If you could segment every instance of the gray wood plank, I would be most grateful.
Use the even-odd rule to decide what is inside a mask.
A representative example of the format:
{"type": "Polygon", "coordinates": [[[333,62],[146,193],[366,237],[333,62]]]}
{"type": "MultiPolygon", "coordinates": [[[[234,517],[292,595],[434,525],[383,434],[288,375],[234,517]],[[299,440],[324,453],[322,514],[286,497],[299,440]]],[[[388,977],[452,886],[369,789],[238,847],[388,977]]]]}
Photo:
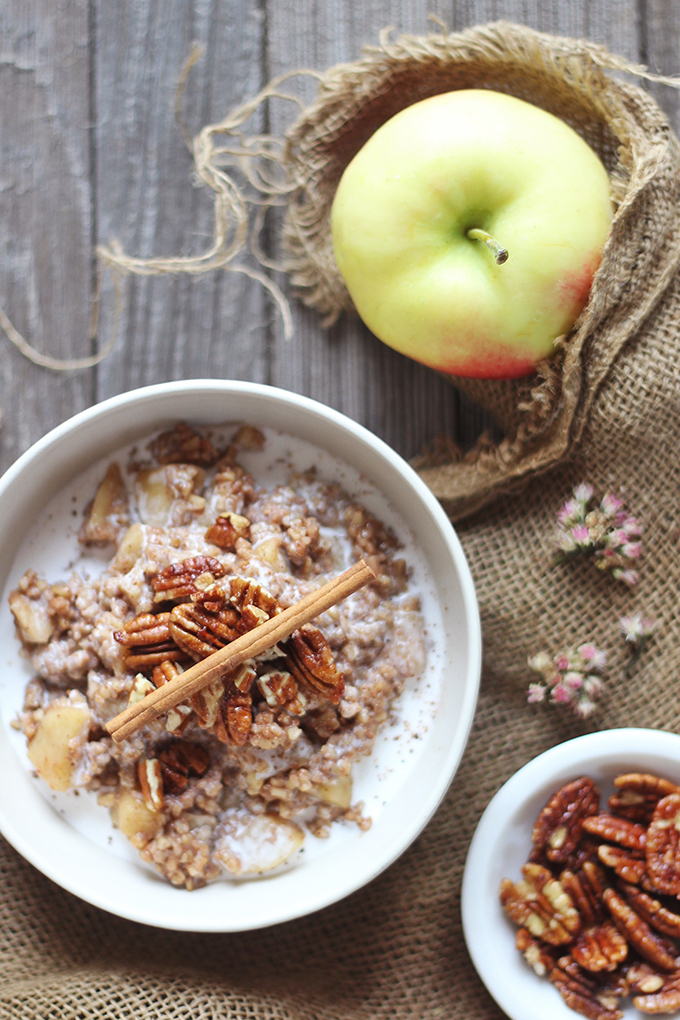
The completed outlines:
{"type": "MultiPolygon", "coordinates": [[[[349,414],[382,436],[403,455],[410,457],[432,442],[438,434],[446,434],[468,447],[488,422],[478,409],[452,392],[451,387],[434,373],[383,347],[357,320],[344,316],[329,332],[321,329],[318,316],[294,303],[296,335],[293,343],[286,345],[277,324],[272,377],[282,385],[297,388],[349,414]]],[[[377,42],[380,30],[391,25],[398,32],[422,34],[437,30],[429,16],[430,12],[453,30],[488,21],[502,19],[519,22],[544,31],[594,39],[632,60],[639,59],[637,9],[634,0],[559,3],[542,0],[458,0],[454,3],[386,0],[369,5],[351,4],[324,5],[313,0],[270,0],[267,9],[267,66],[270,76],[300,65],[323,70],[336,63],[358,58],[363,45],[377,42]]],[[[271,113],[273,127],[281,132],[289,121],[285,112],[273,105],[271,113]]]]}
{"type": "MultiPolygon", "coordinates": [[[[662,0],[641,0],[641,59],[652,72],[667,76],[676,76],[680,74],[680,5],[662,0]]],[[[677,134],[680,130],[680,90],[656,83],[649,83],[648,88],[656,100],[667,114],[677,134]]]]}
{"type": "MultiPolygon", "coordinates": [[[[204,125],[223,117],[231,107],[260,89],[262,20],[257,5],[247,0],[195,0],[189,3],[142,0],[137,3],[114,4],[95,0],[96,182],[98,241],[106,245],[115,237],[130,256],[196,255],[210,246],[213,222],[211,192],[192,186],[193,160],[175,123],[174,100],[179,73],[195,40],[206,48],[188,81],[184,99],[186,121],[193,135],[204,125]]],[[[128,285],[118,346],[98,371],[97,392],[100,398],[138,386],[163,380],[207,376],[267,380],[268,312],[261,287],[238,274],[215,272],[196,280],[183,276],[131,279],[128,285]]],[[[107,283],[100,343],[104,343],[111,327],[113,299],[107,283]]]]}
{"type": "MultiPolygon", "coordinates": [[[[0,304],[21,334],[39,350],[55,358],[87,357],[92,351],[88,337],[92,288],[90,175],[89,32],[87,0],[65,0],[57,7],[48,0],[9,0],[0,7],[0,192],[3,201],[0,219],[0,304]]],[[[0,404],[4,417],[0,436],[0,468],[4,469],[36,439],[69,415],[93,402],[92,372],[58,374],[31,364],[1,335],[0,404]]]]}

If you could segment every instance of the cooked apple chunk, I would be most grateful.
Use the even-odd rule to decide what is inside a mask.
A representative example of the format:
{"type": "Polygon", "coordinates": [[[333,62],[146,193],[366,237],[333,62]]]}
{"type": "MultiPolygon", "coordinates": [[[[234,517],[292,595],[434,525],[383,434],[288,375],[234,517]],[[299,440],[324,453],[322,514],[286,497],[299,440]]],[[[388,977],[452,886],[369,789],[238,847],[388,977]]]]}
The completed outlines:
{"type": "Polygon", "coordinates": [[[85,702],[75,704],[61,698],[47,708],[35,734],[28,745],[28,757],[38,774],[53,790],[64,791],[72,786],[73,772],[82,752],[83,745],[86,740],[91,721],[91,713],[85,702]]]}

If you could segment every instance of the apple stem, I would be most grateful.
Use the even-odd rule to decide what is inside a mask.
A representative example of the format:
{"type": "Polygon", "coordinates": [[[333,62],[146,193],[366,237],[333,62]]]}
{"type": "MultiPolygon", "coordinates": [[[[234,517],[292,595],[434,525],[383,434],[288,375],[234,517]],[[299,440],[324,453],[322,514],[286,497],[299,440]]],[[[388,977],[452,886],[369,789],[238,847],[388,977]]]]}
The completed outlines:
{"type": "Polygon", "coordinates": [[[466,236],[473,240],[479,240],[484,242],[494,255],[497,264],[501,265],[507,261],[508,257],[508,250],[502,247],[494,237],[487,232],[479,228],[472,228],[467,231],[466,236]]]}

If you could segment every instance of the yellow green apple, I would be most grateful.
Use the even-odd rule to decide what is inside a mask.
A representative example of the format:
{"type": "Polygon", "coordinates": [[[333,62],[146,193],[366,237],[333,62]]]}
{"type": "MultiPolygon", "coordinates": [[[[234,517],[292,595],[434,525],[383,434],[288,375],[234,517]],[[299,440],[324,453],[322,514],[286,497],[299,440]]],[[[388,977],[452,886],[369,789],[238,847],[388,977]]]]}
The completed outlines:
{"type": "Polygon", "coordinates": [[[585,305],[611,227],[612,207],[608,174],[592,148],[564,121],[521,99],[488,90],[462,90],[436,95],[407,107],[379,128],[347,166],[336,192],[330,217],[335,259],[360,317],[379,339],[409,357],[447,373],[482,378],[515,378],[531,373],[539,361],[553,352],[555,339],[569,332],[585,305]]]}

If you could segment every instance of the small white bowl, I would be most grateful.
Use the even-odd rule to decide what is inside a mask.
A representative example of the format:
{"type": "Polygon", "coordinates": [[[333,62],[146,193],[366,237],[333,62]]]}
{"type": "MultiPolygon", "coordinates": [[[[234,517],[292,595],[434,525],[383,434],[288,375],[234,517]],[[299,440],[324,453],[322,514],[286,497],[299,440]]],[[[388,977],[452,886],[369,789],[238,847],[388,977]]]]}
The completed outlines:
{"type": "Polygon", "coordinates": [[[342,898],[372,879],[402,853],[430,819],[454,776],[466,744],[476,704],[481,662],[480,624],[473,583],[456,534],[437,501],[411,468],[382,441],[343,415],[313,401],[275,388],[242,382],[201,380],[158,385],[120,395],[75,416],[39,441],[11,467],[0,481],[0,591],[5,590],[0,612],[0,830],[23,856],[57,883],[87,901],[126,918],[162,927],[193,931],[236,931],[265,926],[305,915],[342,898]],[[401,697],[402,724],[379,740],[373,757],[358,763],[353,800],[365,799],[374,821],[368,832],[347,823],[335,825],[328,841],[306,836],[305,853],[294,865],[269,876],[241,882],[224,880],[191,892],[175,889],[138,861],[136,853],[110,826],[107,813],[88,795],[55,795],[32,774],[23,736],[11,728],[31,671],[20,655],[6,596],[29,564],[54,582],[53,565],[63,561],[64,519],[81,519],[70,500],[92,496],[95,464],[131,442],[142,440],[180,420],[207,425],[239,420],[313,443],[319,474],[339,472],[339,482],[417,550],[415,573],[422,592],[425,617],[434,645],[422,688],[401,697]],[[57,507],[51,520],[43,509],[54,497],[57,507]]]}
{"type": "MultiPolygon", "coordinates": [[[[552,795],[565,783],[581,776],[590,776],[600,788],[601,806],[605,809],[608,796],[614,792],[613,777],[628,772],[646,772],[659,775],[680,784],[680,735],[649,729],[621,728],[584,735],[556,746],[532,760],[511,777],[492,799],[481,818],[469,849],[463,878],[461,906],[465,939],[474,964],[487,989],[511,1020],[574,1020],[578,1015],[566,1005],[555,987],[545,978],[538,978],[515,947],[516,926],[510,921],[500,904],[499,889],[502,879],[520,880],[520,868],[527,860],[532,847],[532,828],[537,816],[552,795]]],[[[631,1004],[621,1006],[626,1016],[639,1018],[640,1014],[631,1004]]]]}

